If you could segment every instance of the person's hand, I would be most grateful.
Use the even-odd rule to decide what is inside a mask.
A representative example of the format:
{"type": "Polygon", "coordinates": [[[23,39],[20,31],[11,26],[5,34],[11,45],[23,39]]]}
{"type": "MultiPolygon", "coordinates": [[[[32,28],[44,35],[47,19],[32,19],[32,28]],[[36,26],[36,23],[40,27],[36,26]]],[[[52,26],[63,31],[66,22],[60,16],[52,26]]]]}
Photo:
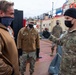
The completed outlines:
{"type": "Polygon", "coordinates": [[[37,51],[35,52],[39,53],[40,52],[40,48],[36,48],[37,51]]]}

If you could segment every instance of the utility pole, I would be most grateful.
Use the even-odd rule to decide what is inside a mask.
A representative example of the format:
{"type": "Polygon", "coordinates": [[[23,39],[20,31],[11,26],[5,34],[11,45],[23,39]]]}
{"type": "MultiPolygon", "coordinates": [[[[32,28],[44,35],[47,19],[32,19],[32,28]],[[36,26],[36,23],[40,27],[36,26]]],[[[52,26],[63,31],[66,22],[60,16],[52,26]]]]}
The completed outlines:
{"type": "Polygon", "coordinates": [[[54,2],[52,2],[52,15],[53,17],[54,6],[54,2]]]}
{"type": "Polygon", "coordinates": [[[42,19],[40,19],[40,32],[42,32],[42,19]]]}

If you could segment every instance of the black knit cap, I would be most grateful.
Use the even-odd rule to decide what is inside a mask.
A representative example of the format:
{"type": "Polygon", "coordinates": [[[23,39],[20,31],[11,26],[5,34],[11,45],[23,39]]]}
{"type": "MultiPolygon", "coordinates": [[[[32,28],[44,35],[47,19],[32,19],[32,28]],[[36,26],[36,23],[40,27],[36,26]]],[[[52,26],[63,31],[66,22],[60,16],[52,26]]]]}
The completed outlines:
{"type": "Polygon", "coordinates": [[[64,14],[64,16],[69,16],[76,19],[76,8],[70,8],[66,10],[64,14]]]}

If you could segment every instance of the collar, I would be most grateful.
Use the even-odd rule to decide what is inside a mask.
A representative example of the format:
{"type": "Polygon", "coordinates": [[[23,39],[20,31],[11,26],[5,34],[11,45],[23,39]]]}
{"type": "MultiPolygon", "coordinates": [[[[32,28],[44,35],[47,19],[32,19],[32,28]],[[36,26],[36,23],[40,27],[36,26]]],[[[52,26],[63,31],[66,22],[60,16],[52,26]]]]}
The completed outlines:
{"type": "Polygon", "coordinates": [[[28,29],[26,25],[26,30],[28,31],[32,31],[34,28],[35,27],[28,29]]]}
{"type": "Polygon", "coordinates": [[[4,30],[8,31],[7,28],[8,27],[6,27],[2,24],[0,22],[0,28],[4,29],[4,30]]]}

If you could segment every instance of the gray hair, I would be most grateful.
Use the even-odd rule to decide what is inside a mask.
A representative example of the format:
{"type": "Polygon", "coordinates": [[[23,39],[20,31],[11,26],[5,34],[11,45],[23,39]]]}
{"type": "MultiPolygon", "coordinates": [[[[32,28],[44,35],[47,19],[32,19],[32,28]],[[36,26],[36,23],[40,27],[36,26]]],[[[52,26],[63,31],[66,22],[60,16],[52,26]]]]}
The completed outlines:
{"type": "Polygon", "coordinates": [[[4,0],[0,0],[0,10],[4,11],[2,12],[7,12],[7,10],[9,7],[14,5],[14,3],[13,2],[9,2],[4,0]]]}

